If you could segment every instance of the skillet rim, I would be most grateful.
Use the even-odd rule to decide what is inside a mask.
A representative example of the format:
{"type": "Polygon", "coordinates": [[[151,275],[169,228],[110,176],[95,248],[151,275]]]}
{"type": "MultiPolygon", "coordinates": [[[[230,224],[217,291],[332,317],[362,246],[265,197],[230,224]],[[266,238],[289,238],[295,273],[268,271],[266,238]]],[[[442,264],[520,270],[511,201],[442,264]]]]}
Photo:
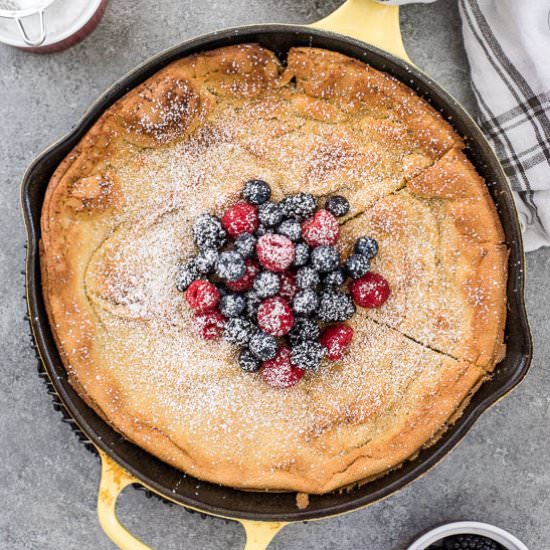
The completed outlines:
{"type": "MultiPolygon", "coordinates": [[[[73,129],[41,153],[28,167],[21,181],[21,202],[27,235],[26,278],[26,295],[31,327],[40,357],[50,380],[65,408],[88,438],[148,488],[172,502],[216,516],[261,521],[298,521],[320,519],[361,508],[387,497],[423,475],[447,455],[462,439],[480,415],[518,385],[527,373],[532,357],[532,341],[525,308],[524,287],[524,256],[519,223],[508,181],[494,152],[476,123],[455,99],[423,72],[391,54],[358,40],[330,32],[300,25],[260,24],[224,29],[186,40],[147,59],[115,82],[92,103],[73,129]],[[379,479],[346,493],[311,496],[315,500],[327,499],[331,495],[336,502],[298,510],[291,497],[286,511],[269,512],[231,507],[224,504],[206,503],[192,494],[178,494],[161,482],[142,472],[123,455],[125,448],[132,447],[159,462],[155,457],[123,439],[80,400],[63,375],[66,371],[57,356],[57,349],[52,343],[50,325],[44,314],[39,263],[40,213],[43,195],[53,169],[81,138],[107,107],[129,90],[174,59],[225,45],[257,41],[279,54],[284,53],[268,42],[281,39],[289,45],[311,45],[342,52],[383,70],[403,81],[396,73],[410,77],[405,82],[448,118],[467,130],[466,142],[477,147],[479,151],[470,150],[468,156],[474,155],[476,168],[483,172],[488,171],[495,176],[488,185],[498,208],[510,253],[509,264],[507,334],[511,328],[518,330],[520,353],[513,361],[514,367],[503,381],[497,365],[494,380],[500,376],[500,388],[482,393],[480,388],[455,424],[430,448],[421,450],[418,457],[379,479]],[[115,445],[122,445],[122,452],[107,443],[106,438],[98,433],[92,424],[103,424],[108,432],[112,432],[115,445]],[[38,205],[32,204],[34,187],[42,187],[38,205]],[[515,313],[514,322],[517,326],[511,327],[511,313],[515,313]],[[375,482],[379,487],[369,491],[375,482]]],[[[231,494],[227,500],[255,500],[250,495],[266,495],[262,493],[249,493],[200,481],[200,485],[215,487],[231,494]]],[[[270,493],[269,500],[281,499],[281,494],[270,493]]]]}

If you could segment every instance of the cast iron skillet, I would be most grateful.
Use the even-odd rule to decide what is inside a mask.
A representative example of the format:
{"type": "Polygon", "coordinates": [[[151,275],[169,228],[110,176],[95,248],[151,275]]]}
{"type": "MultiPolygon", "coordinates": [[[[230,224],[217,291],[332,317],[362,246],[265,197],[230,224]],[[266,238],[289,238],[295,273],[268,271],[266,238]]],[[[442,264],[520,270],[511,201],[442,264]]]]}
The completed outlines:
{"type": "MultiPolygon", "coordinates": [[[[111,539],[122,548],[148,548],[125,530],[117,520],[114,510],[117,495],[127,484],[138,483],[170,501],[209,514],[242,521],[248,536],[247,548],[263,548],[280,527],[288,522],[324,518],[364,507],[389,495],[428,471],[461,440],[480,414],[505,395],[523,379],[530,365],[532,345],[524,303],[524,257],[519,224],[508,182],[496,157],[476,124],[455,100],[427,76],[407,62],[363,42],[330,32],[292,25],[256,25],[217,32],[184,42],[150,59],[116,83],[94,103],[74,130],[40,155],[27,170],[22,181],[21,197],[28,237],[28,247],[26,260],[28,309],[32,330],[40,356],[56,392],[70,415],[100,453],[103,466],[98,507],[100,522],[111,539]],[[507,352],[491,380],[483,384],[454,426],[433,446],[420,452],[418,456],[384,477],[348,492],[311,496],[309,505],[304,511],[297,508],[294,494],[245,492],[196,480],[181,473],[123,438],[86,406],[69,384],[49,326],[41,290],[39,261],[40,217],[43,199],[50,177],[61,161],[80,140],[106,108],[128,91],[172,61],[196,52],[244,42],[256,42],[276,52],[283,61],[291,46],[312,46],[337,51],[365,62],[404,81],[449,119],[468,144],[467,154],[487,183],[498,210],[510,251],[506,334],[507,352]]],[[[373,17],[388,18],[398,23],[397,8],[374,6],[368,0],[352,0],[346,6],[360,2],[370,10],[371,31],[383,31],[387,22],[373,17]]],[[[393,38],[398,38],[388,48],[406,58],[398,30],[393,27],[393,38]]],[[[347,30],[341,8],[331,22],[347,30]]]]}

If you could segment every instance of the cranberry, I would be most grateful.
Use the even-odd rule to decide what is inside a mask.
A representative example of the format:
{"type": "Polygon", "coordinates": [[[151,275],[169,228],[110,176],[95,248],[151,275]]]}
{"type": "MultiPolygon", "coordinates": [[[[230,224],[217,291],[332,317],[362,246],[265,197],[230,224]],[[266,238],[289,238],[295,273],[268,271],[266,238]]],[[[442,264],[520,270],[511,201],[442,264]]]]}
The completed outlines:
{"type": "Polygon", "coordinates": [[[356,304],[362,307],[371,308],[378,308],[387,300],[390,294],[390,286],[386,279],[377,273],[369,272],[362,277],[353,281],[350,286],[350,291],[353,299],[356,304]]]}
{"type": "Polygon", "coordinates": [[[225,324],[225,320],[222,314],[217,310],[212,310],[205,313],[195,314],[194,321],[194,328],[200,338],[207,340],[214,340],[221,336],[225,324]]]}
{"type": "Polygon", "coordinates": [[[275,388],[288,388],[296,384],[304,376],[304,371],[291,363],[290,350],[286,347],[281,347],[278,351],[274,359],[263,362],[261,369],[261,373],[264,380],[267,384],[275,388]]]}
{"type": "Polygon", "coordinates": [[[194,280],[188,288],[185,295],[188,303],[197,313],[203,313],[216,307],[220,300],[220,294],[216,286],[209,281],[205,280],[194,280]]]}
{"type": "Polygon", "coordinates": [[[283,272],[291,265],[294,260],[295,254],[294,244],[286,236],[275,234],[265,234],[259,238],[256,246],[256,250],[260,263],[267,269],[274,272],[283,272]]]}
{"type": "Polygon", "coordinates": [[[257,230],[259,222],[258,217],[258,212],[256,207],[246,202],[239,202],[229,208],[222,216],[221,221],[223,226],[229,235],[235,238],[244,233],[253,233],[257,230]]]}
{"type": "Polygon", "coordinates": [[[349,326],[342,323],[338,323],[329,326],[322,332],[320,339],[321,344],[326,348],[327,352],[326,357],[332,361],[336,361],[341,360],[348,348],[353,337],[353,329],[349,326]]]}
{"type": "Polygon", "coordinates": [[[324,209],[319,209],[314,216],[302,223],[302,235],[307,244],[314,247],[323,245],[326,246],[334,245],[338,239],[339,235],[339,225],[337,220],[331,213],[324,209]]]}
{"type": "Polygon", "coordinates": [[[258,309],[257,320],[259,328],[268,334],[275,336],[282,336],[288,333],[294,324],[294,319],[291,307],[283,298],[277,296],[263,300],[258,309]]]}

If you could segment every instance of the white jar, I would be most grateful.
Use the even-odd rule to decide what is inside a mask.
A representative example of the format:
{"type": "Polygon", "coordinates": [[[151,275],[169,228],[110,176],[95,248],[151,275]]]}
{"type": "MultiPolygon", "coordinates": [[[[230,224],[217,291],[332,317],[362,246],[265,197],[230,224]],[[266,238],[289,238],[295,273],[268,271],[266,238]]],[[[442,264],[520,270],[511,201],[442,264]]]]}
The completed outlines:
{"type": "Polygon", "coordinates": [[[80,41],[95,29],[101,18],[106,7],[108,0],[0,0],[0,41],[16,47],[35,52],[49,52],[62,50],[80,41]]]}

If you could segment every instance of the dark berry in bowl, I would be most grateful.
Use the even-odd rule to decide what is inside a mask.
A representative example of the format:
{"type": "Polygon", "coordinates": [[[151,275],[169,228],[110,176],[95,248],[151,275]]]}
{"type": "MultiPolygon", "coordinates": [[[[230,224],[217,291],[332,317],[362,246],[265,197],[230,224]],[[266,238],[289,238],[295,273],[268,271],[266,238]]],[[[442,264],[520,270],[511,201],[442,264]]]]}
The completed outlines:
{"type": "Polygon", "coordinates": [[[297,241],[301,238],[301,225],[297,220],[293,219],[288,219],[281,222],[277,228],[277,233],[285,236],[294,242],[297,241]]]}
{"type": "Polygon", "coordinates": [[[293,265],[297,267],[301,267],[307,264],[309,260],[310,254],[310,249],[307,244],[302,242],[295,245],[295,257],[293,265]]]}
{"type": "Polygon", "coordinates": [[[376,256],[378,249],[378,244],[376,240],[371,237],[366,236],[360,238],[356,241],[354,249],[356,253],[361,254],[365,256],[370,259],[376,256]]]}
{"type": "Polygon", "coordinates": [[[254,281],[253,288],[260,298],[265,298],[273,296],[279,292],[280,288],[280,279],[278,275],[270,271],[264,271],[259,273],[254,281]]]}
{"type": "Polygon", "coordinates": [[[260,205],[264,203],[270,199],[271,193],[271,189],[268,183],[262,180],[258,179],[254,179],[246,182],[243,192],[243,196],[245,200],[251,204],[256,205],[260,205]]]}
{"type": "Polygon", "coordinates": [[[228,281],[236,281],[242,278],[246,272],[246,266],[243,257],[236,251],[228,250],[230,251],[225,251],[220,254],[216,263],[216,273],[219,277],[228,281]]]}
{"type": "Polygon", "coordinates": [[[313,195],[302,192],[298,194],[286,197],[281,203],[284,214],[287,218],[294,218],[298,220],[301,220],[313,215],[316,209],[316,201],[313,195]]]}
{"type": "Polygon", "coordinates": [[[234,245],[235,249],[243,258],[247,258],[253,255],[255,248],[257,240],[253,234],[249,233],[243,233],[236,238],[234,245]]]}
{"type": "Polygon", "coordinates": [[[251,352],[255,357],[262,361],[273,359],[276,355],[278,347],[275,337],[259,330],[251,338],[248,345],[251,352]]]}
{"type": "Polygon", "coordinates": [[[497,542],[482,535],[470,534],[461,534],[444,538],[440,546],[430,545],[427,549],[433,549],[438,548],[441,550],[504,550],[503,546],[497,542]]]}
{"type": "Polygon", "coordinates": [[[291,361],[295,366],[305,370],[317,370],[320,366],[320,364],[326,352],[325,348],[317,341],[310,340],[301,342],[293,346],[291,350],[291,361]]]}
{"type": "Polygon", "coordinates": [[[317,313],[320,320],[329,323],[342,322],[350,319],[356,310],[355,306],[351,297],[343,292],[337,291],[323,291],[321,295],[319,306],[317,313]]]}
{"type": "Polygon", "coordinates": [[[314,268],[322,273],[327,273],[338,268],[340,263],[340,255],[334,246],[327,246],[323,245],[313,249],[311,253],[311,263],[314,268]]]}
{"type": "Polygon", "coordinates": [[[196,218],[192,228],[192,234],[194,242],[199,249],[210,248],[214,248],[218,249],[225,244],[227,236],[226,232],[218,218],[209,214],[202,214],[196,218]]]}
{"type": "Polygon", "coordinates": [[[319,340],[321,332],[318,323],[312,319],[304,317],[296,317],[294,326],[288,334],[288,337],[291,344],[296,344],[300,342],[306,341],[319,340]]]}
{"type": "Polygon", "coordinates": [[[292,303],[294,312],[298,315],[302,315],[307,316],[312,315],[319,306],[319,297],[315,291],[309,288],[305,288],[307,289],[300,290],[295,296],[292,303]]]}
{"type": "Polygon", "coordinates": [[[235,294],[231,293],[225,295],[221,297],[219,308],[221,313],[227,318],[233,317],[237,317],[241,315],[245,309],[246,305],[246,298],[241,294],[235,294]]]}
{"type": "Polygon", "coordinates": [[[349,212],[350,206],[349,201],[344,197],[339,195],[335,195],[328,198],[325,203],[325,209],[333,215],[337,217],[345,216],[349,212]]]}
{"type": "Polygon", "coordinates": [[[296,282],[297,286],[301,289],[314,288],[318,285],[320,281],[320,277],[318,272],[313,267],[307,266],[299,268],[296,274],[296,282]]]}
{"type": "Polygon", "coordinates": [[[363,276],[369,271],[370,267],[370,262],[366,255],[359,254],[351,254],[347,259],[345,263],[345,267],[347,272],[353,279],[357,279],[363,276]]]}
{"type": "Polygon", "coordinates": [[[242,346],[247,344],[256,330],[252,322],[242,317],[235,317],[227,320],[223,331],[224,339],[230,343],[240,345],[242,346]]]}
{"type": "Polygon", "coordinates": [[[252,353],[249,349],[245,348],[240,351],[239,357],[239,366],[243,371],[251,373],[256,372],[260,369],[261,365],[261,361],[255,356],[252,353]]]}
{"type": "Polygon", "coordinates": [[[280,204],[271,202],[267,202],[258,206],[258,214],[259,220],[261,224],[268,227],[272,227],[278,225],[283,219],[284,215],[283,210],[280,204]]]}

